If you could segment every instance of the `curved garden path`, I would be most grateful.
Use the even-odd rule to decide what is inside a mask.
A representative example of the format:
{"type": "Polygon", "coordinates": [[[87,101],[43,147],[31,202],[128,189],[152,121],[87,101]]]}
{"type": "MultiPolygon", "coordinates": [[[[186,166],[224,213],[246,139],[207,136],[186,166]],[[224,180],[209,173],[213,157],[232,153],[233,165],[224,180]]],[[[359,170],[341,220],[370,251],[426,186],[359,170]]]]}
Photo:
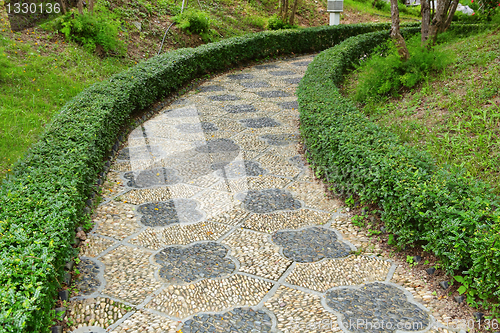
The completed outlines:
{"type": "Polygon", "coordinates": [[[98,325],[110,332],[305,332],[349,331],[392,332],[399,327],[401,331],[432,330],[439,324],[425,307],[415,301],[410,291],[396,285],[396,265],[380,257],[352,254],[367,239],[356,234],[338,202],[326,197],[323,184],[316,181],[300,153],[297,103],[295,89],[313,55],[257,66],[215,78],[189,93],[131,132],[126,147],[120,151],[104,185],[104,197],[93,218],[95,226],[81,247],[79,269],[82,278],[75,283],[80,295],[71,299],[66,313],[70,332],[105,332],[98,325]]]}

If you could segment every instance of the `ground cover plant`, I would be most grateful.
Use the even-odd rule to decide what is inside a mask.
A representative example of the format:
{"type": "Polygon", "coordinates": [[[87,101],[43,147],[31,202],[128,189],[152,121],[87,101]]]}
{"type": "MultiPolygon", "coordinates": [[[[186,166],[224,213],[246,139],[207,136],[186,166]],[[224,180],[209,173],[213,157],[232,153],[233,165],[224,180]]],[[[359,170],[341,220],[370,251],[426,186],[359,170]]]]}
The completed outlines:
{"type": "MultiPolygon", "coordinates": [[[[362,204],[377,204],[381,210],[381,218],[387,230],[394,235],[392,240],[401,247],[419,245],[425,250],[440,258],[442,267],[449,273],[462,276],[467,288],[467,300],[473,305],[478,304],[496,311],[500,294],[500,216],[498,196],[493,193],[490,185],[467,175],[462,168],[450,166],[438,167],[429,153],[407,145],[389,129],[378,125],[365,116],[352,101],[341,95],[337,87],[343,80],[343,76],[353,64],[389,37],[387,33],[375,33],[354,37],[337,46],[322,53],[311,63],[299,86],[298,94],[301,117],[301,131],[306,143],[309,158],[318,176],[325,177],[334,193],[347,196],[355,194],[362,204]]],[[[468,26],[462,29],[468,30],[481,28],[468,26]]]]}

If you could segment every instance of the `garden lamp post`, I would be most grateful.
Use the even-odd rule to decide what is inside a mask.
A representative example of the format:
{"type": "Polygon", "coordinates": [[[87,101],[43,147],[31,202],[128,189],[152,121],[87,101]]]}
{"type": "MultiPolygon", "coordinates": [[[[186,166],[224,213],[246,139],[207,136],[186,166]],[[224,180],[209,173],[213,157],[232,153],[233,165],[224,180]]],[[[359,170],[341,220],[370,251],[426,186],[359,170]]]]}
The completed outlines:
{"type": "Polygon", "coordinates": [[[327,10],[330,14],[330,25],[339,25],[340,23],[340,13],[343,12],[343,0],[328,0],[327,3],[327,10]]]}

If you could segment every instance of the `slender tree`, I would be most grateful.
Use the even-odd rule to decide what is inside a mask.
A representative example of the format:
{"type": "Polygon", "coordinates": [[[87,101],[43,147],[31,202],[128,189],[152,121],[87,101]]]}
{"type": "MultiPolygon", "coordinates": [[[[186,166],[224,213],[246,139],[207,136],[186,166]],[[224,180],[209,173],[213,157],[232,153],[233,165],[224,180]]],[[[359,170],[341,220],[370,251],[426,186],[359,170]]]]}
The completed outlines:
{"type": "Polygon", "coordinates": [[[294,2],[290,16],[289,21],[290,24],[293,25],[294,25],[296,11],[297,11],[298,4],[299,0],[294,0],[294,2]]]}
{"type": "Polygon", "coordinates": [[[405,61],[409,59],[409,52],[406,45],[405,41],[400,32],[400,24],[398,4],[398,0],[391,0],[391,16],[392,22],[390,35],[394,42],[397,48],[399,56],[405,61]]]}

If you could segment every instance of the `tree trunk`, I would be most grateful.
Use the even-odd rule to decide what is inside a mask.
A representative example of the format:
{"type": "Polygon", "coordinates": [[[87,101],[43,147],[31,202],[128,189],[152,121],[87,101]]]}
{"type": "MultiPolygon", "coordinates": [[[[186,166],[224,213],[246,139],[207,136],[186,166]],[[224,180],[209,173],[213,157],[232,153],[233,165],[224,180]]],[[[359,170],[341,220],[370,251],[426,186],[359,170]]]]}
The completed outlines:
{"type": "Polygon", "coordinates": [[[94,2],[94,0],[89,0],[88,3],[88,10],[91,15],[93,14],[94,2]]]}
{"type": "Polygon", "coordinates": [[[278,17],[282,17],[283,14],[284,0],[279,0],[279,12],[278,17]]]}
{"type": "Polygon", "coordinates": [[[287,23],[288,9],[288,0],[283,0],[284,3],[282,16],[282,21],[285,23],[287,23]]]}
{"type": "Polygon", "coordinates": [[[294,3],[292,8],[292,12],[291,12],[289,21],[290,25],[292,25],[294,24],[295,16],[297,9],[299,0],[294,0],[294,3]]]}
{"type": "Polygon", "coordinates": [[[398,53],[403,61],[409,60],[409,53],[405,41],[400,32],[400,22],[399,17],[398,0],[391,0],[391,16],[392,22],[390,35],[394,42],[398,50],[398,53]]]}
{"type": "Polygon", "coordinates": [[[78,11],[80,15],[83,15],[83,0],[79,0],[77,4],[78,11]]]}
{"type": "Polygon", "coordinates": [[[454,14],[456,11],[459,1],[460,0],[453,0],[451,4],[447,19],[446,20],[444,24],[441,32],[445,32],[449,27],[451,24],[454,14]]]}
{"type": "Polygon", "coordinates": [[[448,28],[451,23],[453,16],[458,4],[458,0],[437,0],[436,11],[431,24],[429,28],[429,40],[431,41],[432,45],[436,45],[438,33],[443,32],[448,28]]]}
{"type": "Polygon", "coordinates": [[[427,42],[429,33],[430,15],[430,7],[429,0],[421,0],[421,14],[422,18],[421,33],[421,40],[422,46],[425,46],[427,42]]]}
{"type": "Polygon", "coordinates": [[[66,14],[67,11],[66,6],[65,0],[61,0],[60,3],[61,1],[61,5],[63,14],[66,14]]]}

